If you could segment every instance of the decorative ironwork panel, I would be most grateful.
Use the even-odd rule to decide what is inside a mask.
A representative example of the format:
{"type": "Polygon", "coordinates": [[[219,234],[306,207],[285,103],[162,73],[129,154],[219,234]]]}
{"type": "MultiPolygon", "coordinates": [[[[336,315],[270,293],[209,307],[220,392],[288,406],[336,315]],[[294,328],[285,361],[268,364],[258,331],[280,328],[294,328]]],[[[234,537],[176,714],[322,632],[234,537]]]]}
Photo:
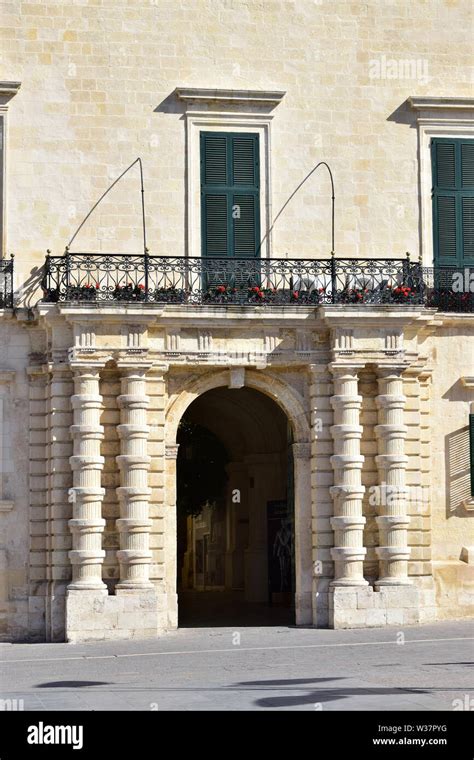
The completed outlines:
{"type": "Polygon", "coordinates": [[[13,308],[13,258],[6,260],[0,260],[0,309],[7,308],[13,308]]]}
{"type": "Polygon", "coordinates": [[[68,254],[61,257],[47,257],[43,282],[44,300],[55,302],[81,301],[138,302],[162,304],[256,304],[268,306],[338,304],[392,304],[413,305],[424,304],[452,311],[473,311],[473,295],[467,288],[468,272],[449,268],[427,269],[408,259],[332,259],[322,260],[296,259],[279,259],[158,257],[145,255],[103,254],[68,254]]]}

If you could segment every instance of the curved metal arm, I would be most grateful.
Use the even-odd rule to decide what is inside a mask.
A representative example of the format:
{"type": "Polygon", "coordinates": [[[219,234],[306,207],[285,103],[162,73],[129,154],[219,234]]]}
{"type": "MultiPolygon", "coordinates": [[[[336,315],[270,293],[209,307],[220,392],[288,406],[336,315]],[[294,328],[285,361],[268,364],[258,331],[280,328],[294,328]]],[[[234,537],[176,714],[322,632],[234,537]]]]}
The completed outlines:
{"type": "Polygon", "coordinates": [[[140,177],[141,200],[142,214],[143,244],[145,256],[147,252],[146,235],[145,206],[144,199],[144,185],[142,159],[139,157],[133,161],[107,189],[93,206],[76,230],[66,247],[66,251],[68,252],[72,243],[82,228],[93,212],[105,197],[121,179],[135,164],[139,163],[140,177]]]}
{"type": "Polygon", "coordinates": [[[294,190],[276,216],[270,228],[260,243],[259,250],[261,247],[263,242],[273,230],[276,222],[292,199],[299,190],[304,184],[320,166],[325,166],[327,169],[329,174],[331,185],[331,254],[334,254],[335,246],[335,191],[333,175],[329,166],[326,161],[321,161],[316,165],[294,190]]]}

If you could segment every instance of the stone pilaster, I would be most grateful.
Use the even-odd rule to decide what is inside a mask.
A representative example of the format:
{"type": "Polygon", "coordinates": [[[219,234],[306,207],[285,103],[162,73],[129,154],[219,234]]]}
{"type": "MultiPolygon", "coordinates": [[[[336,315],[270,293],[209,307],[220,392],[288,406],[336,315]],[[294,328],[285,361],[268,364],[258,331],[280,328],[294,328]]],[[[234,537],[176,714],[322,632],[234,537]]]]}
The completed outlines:
{"type": "Polygon", "coordinates": [[[146,393],[146,368],[126,367],[121,366],[123,370],[121,381],[122,394],[116,399],[121,410],[121,424],[117,427],[121,442],[121,453],[117,458],[117,463],[121,473],[121,484],[117,491],[120,502],[120,519],[116,522],[120,535],[120,549],[117,553],[120,566],[120,579],[116,589],[141,589],[154,588],[149,578],[149,567],[152,556],[149,546],[150,529],[152,524],[149,518],[149,501],[151,490],[148,486],[148,475],[151,459],[147,454],[147,442],[150,430],[147,424],[147,409],[150,401],[146,393]]]}
{"type": "Polygon", "coordinates": [[[73,386],[70,368],[62,364],[51,366],[49,409],[50,432],[49,430],[50,472],[49,482],[50,488],[49,504],[50,508],[50,569],[51,577],[49,606],[47,610],[47,639],[53,641],[62,641],[64,637],[64,599],[67,585],[71,578],[71,566],[69,552],[72,543],[70,527],[70,520],[72,512],[72,502],[77,494],[70,488],[72,481],[70,458],[73,453],[73,446],[70,433],[72,420],[71,399],[73,386]]]}
{"type": "Polygon", "coordinates": [[[100,454],[100,447],[103,436],[103,427],[100,423],[100,413],[102,409],[102,398],[99,392],[99,369],[94,366],[76,367],[74,376],[75,394],[71,399],[74,410],[74,424],[70,427],[74,442],[73,455],[70,459],[71,467],[73,471],[73,516],[69,523],[73,538],[73,548],[69,553],[72,566],[72,581],[68,587],[68,591],[93,591],[106,593],[106,587],[102,580],[102,565],[105,554],[101,545],[105,521],[102,517],[102,501],[105,491],[101,486],[101,475],[104,459],[100,454]]]}
{"type": "Polygon", "coordinates": [[[376,550],[379,561],[379,577],[376,586],[389,585],[401,585],[409,583],[407,572],[407,564],[410,553],[407,543],[407,530],[409,523],[406,508],[406,495],[405,474],[408,458],[405,454],[405,441],[408,429],[404,423],[404,408],[407,401],[403,393],[402,367],[385,367],[378,370],[379,394],[375,400],[379,411],[379,424],[375,427],[379,453],[376,459],[380,478],[378,515],[376,519],[379,529],[379,545],[376,550]]]}
{"type": "Polygon", "coordinates": [[[311,484],[312,518],[312,623],[317,627],[325,627],[329,624],[328,599],[329,584],[333,577],[334,565],[331,555],[334,535],[330,520],[333,513],[333,501],[329,488],[333,480],[333,472],[330,457],[333,452],[333,440],[330,432],[333,420],[333,412],[330,402],[333,391],[332,377],[326,363],[318,365],[310,365],[310,382],[309,387],[311,422],[311,484]]]}
{"type": "Polygon", "coordinates": [[[294,539],[295,545],[294,549],[295,565],[295,621],[297,625],[308,625],[312,623],[312,593],[311,532],[302,528],[301,526],[311,525],[311,442],[297,442],[292,445],[294,468],[294,539]]]}
{"type": "Polygon", "coordinates": [[[334,455],[330,458],[334,471],[334,486],[330,489],[334,502],[334,515],[331,519],[331,524],[335,532],[334,548],[330,551],[335,564],[335,575],[331,587],[364,586],[368,585],[363,576],[363,563],[366,551],[363,545],[363,532],[365,521],[362,512],[362,500],[365,489],[361,482],[361,472],[364,459],[360,452],[360,442],[362,435],[362,428],[359,422],[362,398],[358,393],[358,374],[359,366],[345,366],[332,364],[331,369],[334,376],[334,394],[331,399],[331,404],[334,410],[334,424],[331,428],[334,444],[334,455]]]}

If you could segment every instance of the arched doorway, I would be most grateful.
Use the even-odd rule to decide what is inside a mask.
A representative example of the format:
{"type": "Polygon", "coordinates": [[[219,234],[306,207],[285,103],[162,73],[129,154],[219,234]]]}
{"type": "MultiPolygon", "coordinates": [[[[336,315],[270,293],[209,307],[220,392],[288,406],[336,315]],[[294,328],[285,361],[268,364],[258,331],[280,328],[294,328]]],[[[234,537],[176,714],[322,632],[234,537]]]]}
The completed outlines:
{"type": "Polygon", "coordinates": [[[179,626],[272,625],[294,623],[295,579],[294,487],[292,433],[285,413],[270,397],[250,387],[234,389],[218,387],[203,393],[188,406],[178,426],[177,490],[177,577],[179,626]]]}

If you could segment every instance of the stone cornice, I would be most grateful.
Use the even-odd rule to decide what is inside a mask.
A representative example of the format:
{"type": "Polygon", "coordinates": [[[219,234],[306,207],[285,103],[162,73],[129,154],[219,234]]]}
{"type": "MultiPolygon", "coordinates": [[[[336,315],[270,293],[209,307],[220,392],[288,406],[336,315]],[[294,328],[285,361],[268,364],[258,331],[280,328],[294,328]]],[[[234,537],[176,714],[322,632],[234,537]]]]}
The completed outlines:
{"type": "Polygon", "coordinates": [[[21,86],[21,82],[9,81],[0,81],[0,96],[4,95],[8,95],[12,96],[16,94],[19,90],[21,86]]]}
{"type": "Polygon", "coordinates": [[[474,98],[464,97],[442,97],[412,96],[408,98],[408,103],[413,110],[420,111],[436,111],[469,110],[474,111],[474,98]]]}
{"type": "Polygon", "coordinates": [[[415,322],[430,322],[436,313],[436,309],[429,309],[422,306],[410,306],[402,307],[371,305],[365,305],[361,306],[331,305],[322,306],[318,311],[318,316],[329,325],[347,328],[362,327],[392,327],[396,325],[407,325],[415,322]]]}
{"type": "Polygon", "coordinates": [[[237,105],[274,107],[280,103],[286,93],[285,91],[255,90],[210,89],[203,88],[176,87],[175,92],[177,98],[189,104],[201,103],[208,104],[228,104],[237,105]]]}

